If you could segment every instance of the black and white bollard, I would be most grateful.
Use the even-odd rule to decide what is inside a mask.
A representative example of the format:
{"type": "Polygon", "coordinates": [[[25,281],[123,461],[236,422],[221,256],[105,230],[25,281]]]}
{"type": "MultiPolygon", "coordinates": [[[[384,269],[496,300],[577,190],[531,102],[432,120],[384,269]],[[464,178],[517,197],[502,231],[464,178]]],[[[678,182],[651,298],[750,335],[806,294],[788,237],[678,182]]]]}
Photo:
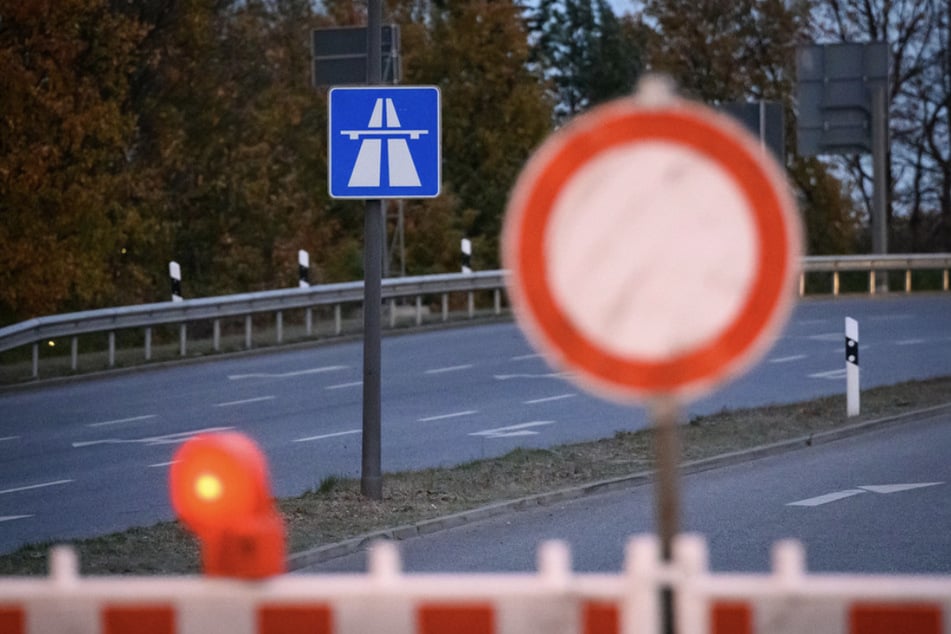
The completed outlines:
{"type": "Polygon", "coordinates": [[[472,245],[470,240],[464,237],[461,241],[461,257],[462,265],[461,267],[462,273],[472,273],[471,264],[472,245]]]}
{"type": "Polygon", "coordinates": [[[858,416],[860,412],[860,382],[859,359],[859,335],[858,322],[853,318],[845,317],[845,349],[847,392],[847,417],[858,416]]]}
{"type": "Polygon", "coordinates": [[[309,253],[304,250],[298,250],[299,278],[299,288],[306,288],[310,286],[309,281],[309,253]]]}
{"type": "Polygon", "coordinates": [[[169,264],[169,272],[172,297],[172,302],[178,302],[183,301],[181,287],[181,270],[179,264],[172,260],[169,264]]]}

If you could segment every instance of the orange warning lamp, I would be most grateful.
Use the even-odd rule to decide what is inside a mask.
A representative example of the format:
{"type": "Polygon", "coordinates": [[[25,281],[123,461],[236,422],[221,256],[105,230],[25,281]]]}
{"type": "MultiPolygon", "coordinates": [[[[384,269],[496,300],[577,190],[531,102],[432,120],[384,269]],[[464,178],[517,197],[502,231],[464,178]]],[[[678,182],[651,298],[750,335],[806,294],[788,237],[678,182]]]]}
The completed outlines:
{"type": "Polygon", "coordinates": [[[261,578],[282,573],[285,569],[285,536],[283,522],[271,496],[266,461],[256,444],[245,435],[230,432],[196,436],[182,445],[176,453],[170,472],[169,484],[172,505],[182,522],[201,539],[203,569],[206,574],[242,578],[261,578]]]}

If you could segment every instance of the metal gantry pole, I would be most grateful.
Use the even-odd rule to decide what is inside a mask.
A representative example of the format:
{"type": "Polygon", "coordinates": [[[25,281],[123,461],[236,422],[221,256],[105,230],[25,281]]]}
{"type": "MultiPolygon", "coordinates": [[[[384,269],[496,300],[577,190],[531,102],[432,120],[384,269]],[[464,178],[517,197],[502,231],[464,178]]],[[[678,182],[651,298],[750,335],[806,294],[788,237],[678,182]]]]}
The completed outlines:
{"type": "MultiPolygon", "coordinates": [[[[873,204],[871,228],[872,232],[872,251],[876,256],[888,253],[887,177],[887,161],[889,140],[888,121],[888,105],[887,84],[872,88],[872,107],[871,120],[873,172],[873,204]]],[[[887,271],[882,271],[878,283],[878,290],[888,291],[888,278],[887,271]]]]}
{"type": "MultiPolygon", "coordinates": [[[[381,439],[381,299],[383,238],[384,228],[383,206],[381,200],[367,200],[365,209],[364,294],[364,348],[361,492],[364,496],[374,500],[382,500],[381,439]]],[[[381,39],[382,11],[381,0],[368,0],[367,27],[367,85],[378,85],[382,80],[381,39]]]]}

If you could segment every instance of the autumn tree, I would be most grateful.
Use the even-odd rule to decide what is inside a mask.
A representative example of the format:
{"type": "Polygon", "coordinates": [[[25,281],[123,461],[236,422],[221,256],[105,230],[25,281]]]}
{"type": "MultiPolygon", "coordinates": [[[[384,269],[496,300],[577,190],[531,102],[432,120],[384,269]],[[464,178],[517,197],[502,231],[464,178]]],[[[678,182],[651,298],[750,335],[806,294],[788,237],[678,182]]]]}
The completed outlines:
{"type": "Polygon", "coordinates": [[[136,22],[111,12],[107,0],[3,0],[0,4],[0,200],[0,321],[27,318],[69,308],[87,307],[114,298],[117,284],[136,279],[137,273],[125,267],[122,253],[128,238],[140,231],[134,211],[120,203],[128,184],[128,156],[135,130],[135,116],[125,108],[129,76],[136,63],[136,48],[143,33],[136,22]]]}
{"type": "MultiPolygon", "coordinates": [[[[892,245],[902,249],[951,251],[951,87],[951,5],[945,0],[887,0],[871,3],[860,0],[820,0],[813,11],[813,32],[818,41],[887,41],[890,53],[889,122],[891,144],[887,165],[888,220],[892,245]]],[[[866,215],[870,214],[872,182],[871,160],[869,156],[855,155],[832,160],[848,171],[866,215]]]]}

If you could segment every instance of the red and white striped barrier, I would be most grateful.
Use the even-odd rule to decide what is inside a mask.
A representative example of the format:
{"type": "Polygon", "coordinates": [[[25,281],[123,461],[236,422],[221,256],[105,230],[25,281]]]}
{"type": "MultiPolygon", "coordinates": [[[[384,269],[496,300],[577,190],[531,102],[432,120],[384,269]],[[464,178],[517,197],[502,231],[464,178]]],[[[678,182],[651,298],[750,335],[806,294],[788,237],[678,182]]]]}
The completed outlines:
{"type": "Polygon", "coordinates": [[[685,634],[818,634],[928,634],[951,633],[946,613],[951,609],[951,577],[827,575],[805,574],[801,547],[796,542],[781,542],[775,550],[773,571],[768,574],[714,574],[707,569],[705,542],[696,536],[680,536],[671,562],[661,562],[656,538],[639,536],[630,542],[625,570],[619,574],[573,574],[566,545],[552,541],[541,546],[537,574],[439,575],[402,574],[396,547],[388,542],[373,547],[367,575],[282,575],[259,581],[196,577],[79,577],[75,554],[66,547],[51,551],[51,572],[47,578],[0,578],[0,631],[4,634],[324,634],[636,634],[660,631],[660,588],[674,588],[676,631],[685,634]]]}

